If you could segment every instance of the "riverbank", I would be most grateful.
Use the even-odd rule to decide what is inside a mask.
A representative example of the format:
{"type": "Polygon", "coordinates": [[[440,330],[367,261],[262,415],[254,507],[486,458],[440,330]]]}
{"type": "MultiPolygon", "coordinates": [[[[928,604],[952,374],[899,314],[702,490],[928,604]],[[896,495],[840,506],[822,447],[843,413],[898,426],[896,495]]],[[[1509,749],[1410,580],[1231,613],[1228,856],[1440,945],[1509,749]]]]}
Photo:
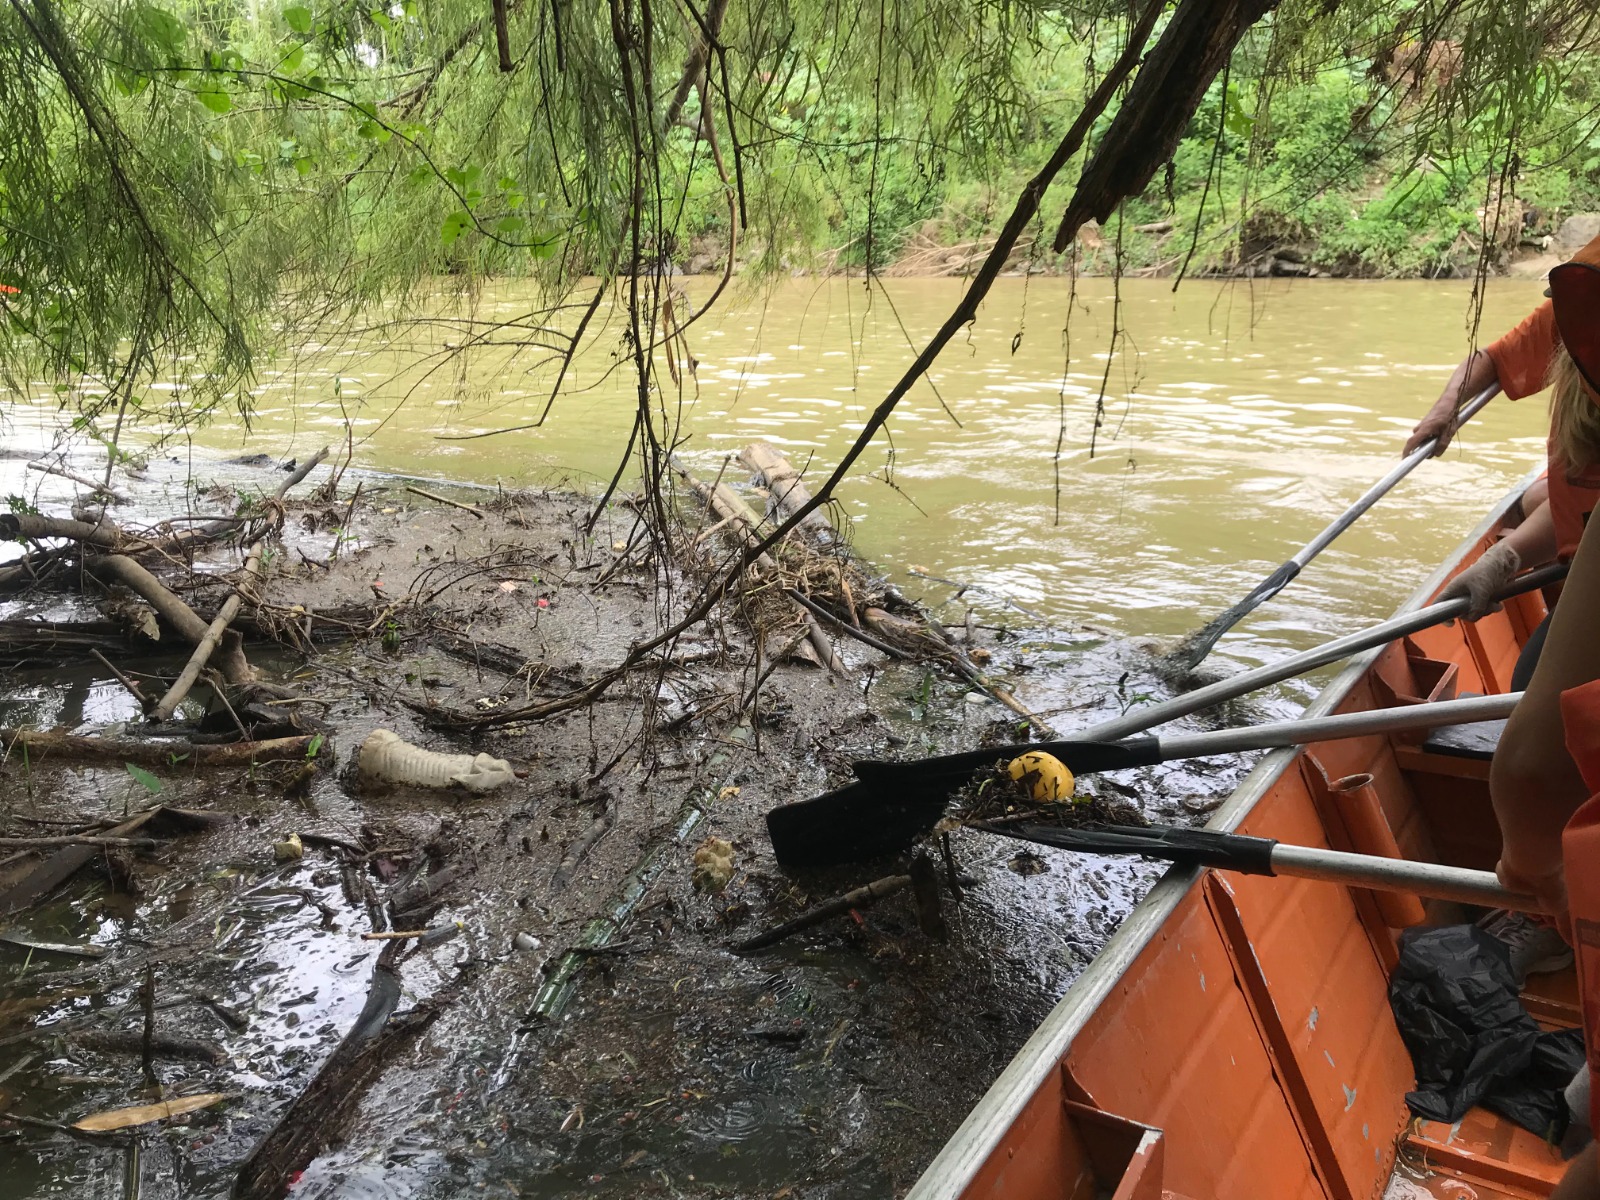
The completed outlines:
{"type": "MultiPolygon", "coordinates": [[[[2,944],[6,1037],[24,1064],[5,1081],[8,1112],[27,1119],[0,1148],[16,1196],[117,1194],[127,1173],[153,1194],[217,1195],[245,1170],[262,1196],[301,1169],[295,1193],[452,1195],[480,1183],[492,1194],[881,1196],[907,1185],[1148,884],[1159,866],[1016,855],[971,835],[956,840],[962,892],[945,898],[946,941],[930,938],[905,894],[839,917],[767,951],[737,953],[735,943],[883,870],[790,874],[773,863],[761,820],[767,808],[829,787],[853,757],[902,757],[1017,736],[1017,718],[931,656],[894,659],[851,638],[829,637],[843,670],[775,661],[745,604],[729,607],[583,703],[570,703],[692,599],[697,558],[663,561],[639,535],[632,502],[605,509],[591,531],[589,502],[565,492],[500,494],[349,472],[334,492],[320,469],[260,514],[272,524],[265,579],[240,620],[246,656],[266,686],[293,691],[299,727],[255,732],[303,739],[285,762],[212,766],[171,743],[135,766],[15,749],[4,764],[8,836],[123,836],[155,843],[90,849],[59,891],[9,905],[11,942],[2,944]],[[431,750],[505,758],[518,776],[490,793],[374,786],[353,768],[360,744],[378,727],[431,750]],[[137,1064],[148,978],[155,1073],[166,1097],[218,1093],[228,1097],[185,1118],[94,1142],[59,1131],[88,1114],[150,1100],[137,1064]],[[364,1011],[386,1030],[354,1063],[351,1039],[364,1011]],[[437,931],[418,943],[362,940],[386,926],[437,931]],[[703,854],[713,837],[727,843],[731,871],[719,879],[703,854]]],[[[73,599],[70,575],[5,600],[12,685],[0,724],[141,739],[141,708],[91,651],[155,694],[188,655],[73,599]]],[[[1132,650],[1088,633],[1055,633],[991,618],[952,635],[997,680],[1052,663],[1106,684],[1073,718],[1090,722],[1160,688],[1132,650]]],[[[217,519],[290,478],[271,464],[178,468],[155,460],[134,506],[217,519]]],[[[1139,796],[1153,818],[1189,821],[1243,769],[1235,763],[1140,772],[1106,794],[1139,796]]],[[[193,573],[151,563],[204,618],[220,604],[241,554],[220,544],[198,553],[193,573]]],[[[161,732],[205,747],[259,716],[189,699],[161,732]]],[[[678,544],[726,554],[730,527],[685,501],[678,544]]],[[[0,887],[14,903],[63,847],[47,844],[8,860],[0,887]]],[[[37,503],[42,519],[65,515],[73,488],[54,479],[37,503]]]]}
{"type": "MultiPolygon", "coordinates": [[[[1008,277],[1128,278],[1217,280],[1248,279],[1469,280],[1477,276],[1538,279],[1600,234],[1600,214],[1580,213],[1558,220],[1519,207],[1515,226],[1496,233],[1486,255],[1481,231],[1458,230],[1443,243],[1432,232],[1415,235],[1415,254],[1353,252],[1348,245],[1319,239],[1315,230],[1292,222],[1258,221],[1229,244],[1198,253],[1194,231],[1169,217],[1105,230],[1091,220],[1079,233],[1074,249],[1055,254],[1029,234],[1019,238],[1001,273],[1008,277]]],[[[968,277],[978,270],[995,244],[992,234],[972,235],[967,222],[939,217],[895,238],[896,250],[875,273],[884,278],[968,277]]],[[[674,274],[720,277],[726,270],[726,250],[715,237],[702,236],[672,268],[674,274]]],[[[789,269],[796,277],[836,274],[844,278],[864,278],[862,267],[851,264],[848,244],[810,260],[796,256],[789,269]]],[[[734,274],[740,274],[760,253],[735,263],[734,274]]]]}

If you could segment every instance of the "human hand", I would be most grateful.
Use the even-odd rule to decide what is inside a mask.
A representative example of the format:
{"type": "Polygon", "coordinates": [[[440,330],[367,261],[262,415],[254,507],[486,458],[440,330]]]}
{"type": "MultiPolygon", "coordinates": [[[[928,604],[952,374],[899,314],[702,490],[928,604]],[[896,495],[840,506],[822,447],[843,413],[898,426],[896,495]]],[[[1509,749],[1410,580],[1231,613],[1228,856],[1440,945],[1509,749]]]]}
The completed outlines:
{"type": "Polygon", "coordinates": [[[1415,426],[1404,446],[1402,456],[1407,457],[1431,439],[1437,439],[1430,457],[1437,457],[1447,448],[1457,429],[1456,408],[1453,397],[1447,396],[1441,398],[1415,426]]]}
{"type": "Polygon", "coordinates": [[[1501,885],[1510,891],[1534,897],[1539,903],[1543,913],[1551,918],[1564,939],[1572,945],[1572,929],[1563,867],[1559,855],[1551,862],[1547,856],[1533,855],[1518,857],[1515,851],[1508,849],[1496,864],[1495,873],[1501,885]]]}
{"type": "Polygon", "coordinates": [[[1521,566],[1520,555],[1507,541],[1499,541],[1489,548],[1473,563],[1449,581],[1437,595],[1435,603],[1464,598],[1470,602],[1465,619],[1475,621],[1503,607],[1494,597],[1512,582],[1521,566]]]}

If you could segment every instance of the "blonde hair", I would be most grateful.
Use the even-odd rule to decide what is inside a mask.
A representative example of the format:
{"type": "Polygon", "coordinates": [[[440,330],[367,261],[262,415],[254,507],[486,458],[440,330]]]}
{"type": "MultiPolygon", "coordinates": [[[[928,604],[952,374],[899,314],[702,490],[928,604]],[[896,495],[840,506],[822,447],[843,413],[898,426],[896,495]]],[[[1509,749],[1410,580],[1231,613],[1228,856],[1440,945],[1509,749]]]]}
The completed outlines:
{"type": "Polygon", "coordinates": [[[1565,347],[1559,345],[1552,359],[1546,381],[1551,390],[1551,441],[1570,472],[1580,472],[1600,463],[1600,402],[1591,391],[1565,347]]]}

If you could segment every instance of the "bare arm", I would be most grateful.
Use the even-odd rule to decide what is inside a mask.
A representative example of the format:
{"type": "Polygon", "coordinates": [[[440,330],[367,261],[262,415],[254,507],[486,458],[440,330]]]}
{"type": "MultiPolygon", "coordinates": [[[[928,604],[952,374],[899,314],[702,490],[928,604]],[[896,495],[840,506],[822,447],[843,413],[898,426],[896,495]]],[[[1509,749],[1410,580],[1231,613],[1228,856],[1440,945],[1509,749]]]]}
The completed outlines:
{"type": "Polygon", "coordinates": [[[1529,514],[1524,521],[1502,541],[1517,552],[1521,567],[1527,569],[1553,561],[1557,556],[1558,544],[1552,512],[1548,503],[1543,503],[1529,514]]]}
{"type": "Polygon", "coordinates": [[[1537,668],[1500,741],[1491,768],[1491,797],[1503,840],[1500,871],[1507,884],[1533,891],[1556,912],[1565,912],[1565,890],[1561,875],[1561,829],[1590,793],[1566,749],[1560,705],[1562,692],[1600,677],[1600,530],[1600,522],[1591,522],[1579,546],[1537,668]]]}
{"type": "Polygon", "coordinates": [[[1460,406],[1487,387],[1498,382],[1495,361],[1485,350],[1476,350],[1457,366],[1438,399],[1414,428],[1403,449],[1403,456],[1408,455],[1433,437],[1439,439],[1433,453],[1436,457],[1447,447],[1457,428],[1456,414],[1460,406]]]}

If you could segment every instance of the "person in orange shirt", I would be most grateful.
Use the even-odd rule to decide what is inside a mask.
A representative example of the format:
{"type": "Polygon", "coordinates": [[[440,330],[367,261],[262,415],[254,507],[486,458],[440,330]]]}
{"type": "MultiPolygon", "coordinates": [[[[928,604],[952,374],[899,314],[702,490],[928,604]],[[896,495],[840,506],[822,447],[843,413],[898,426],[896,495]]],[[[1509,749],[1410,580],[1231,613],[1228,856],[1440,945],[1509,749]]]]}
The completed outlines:
{"type": "MultiPolygon", "coordinates": [[[[1576,529],[1571,571],[1559,606],[1547,623],[1549,652],[1541,656],[1496,751],[1491,768],[1491,798],[1503,841],[1497,873],[1507,886],[1537,896],[1575,950],[1589,1074],[1600,1072],[1600,870],[1600,711],[1600,532],[1584,527],[1583,499],[1570,480],[1587,476],[1600,461],[1600,266],[1574,261],[1551,273],[1552,310],[1559,346],[1551,372],[1553,391],[1549,506],[1563,551],[1576,529]]],[[[1600,1161],[1593,1143],[1574,1160],[1551,1200],[1600,1200],[1600,1161]]],[[[1590,1087],[1590,1127],[1600,1129],[1600,1099],[1590,1087]]]]}
{"type": "MultiPolygon", "coordinates": [[[[1491,766],[1491,797],[1503,840],[1497,874],[1505,886],[1537,897],[1575,948],[1585,1044],[1591,1078],[1600,1067],[1600,874],[1592,867],[1600,858],[1600,626],[1592,617],[1600,607],[1600,532],[1590,528],[1579,543],[1562,604],[1552,619],[1548,653],[1543,656],[1500,741],[1491,766]]],[[[1550,1200],[1600,1200],[1600,1165],[1593,1142],[1574,1159],[1550,1200]]],[[[1600,1129],[1600,1097],[1592,1089],[1588,1103],[1590,1127],[1600,1129]]]]}
{"type": "MultiPolygon", "coordinates": [[[[1441,398],[1414,430],[1406,452],[1435,435],[1444,443],[1454,431],[1454,398],[1498,382],[1507,395],[1516,400],[1548,386],[1552,389],[1548,472],[1523,497],[1524,521],[1446,586],[1439,599],[1470,598],[1468,619],[1475,620],[1498,607],[1491,598],[1522,569],[1558,559],[1572,558],[1590,513],[1600,501],[1600,412],[1590,400],[1592,383],[1574,356],[1562,351],[1563,330],[1558,327],[1558,310],[1569,324],[1583,325],[1582,314],[1600,311],[1600,242],[1597,238],[1573,260],[1552,270],[1550,297],[1513,330],[1460,364],[1441,398]]],[[[1547,634],[1548,621],[1529,639],[1512,681],[1514,690],[1525,686],[1547,634]]],[[[1587,372],[1600,379],[1599,362],[1587,372]]]]}

